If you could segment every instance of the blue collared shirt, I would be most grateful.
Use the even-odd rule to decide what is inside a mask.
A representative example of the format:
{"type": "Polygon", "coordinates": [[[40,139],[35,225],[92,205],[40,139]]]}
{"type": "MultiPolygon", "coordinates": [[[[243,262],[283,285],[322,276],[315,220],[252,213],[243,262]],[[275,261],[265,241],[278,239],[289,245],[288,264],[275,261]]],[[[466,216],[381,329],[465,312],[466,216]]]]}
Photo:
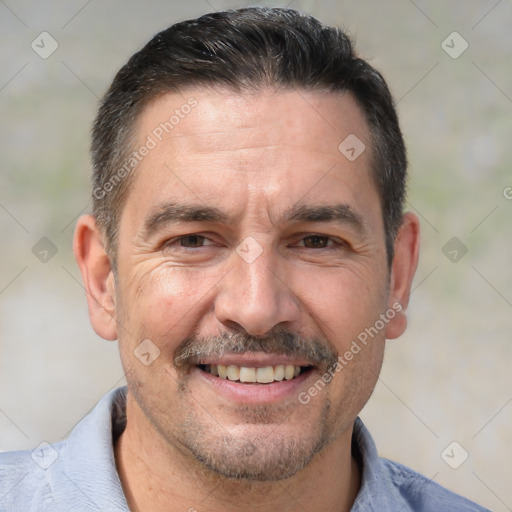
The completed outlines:
{"type": "MultiPolygon", "coordinates": [[[[116,469],[113,448],[113,439],[121,433],[125,426],[126,388],[119,388],[106,395],[98,404],[74,429],[66,440],[53,444],[43,443],[32,451],[0,453],[0,512],[90,512],[94,511],[115,512],[129,512],[116,469]]],[[[423,476],[402,465],[378,457],[373,439],[361,420],[356,419],[353,437],[353,449],[362,466],[362,478],[361,487],[351,512],[463,512],[480,512],[488,510],[455,494],[423,476]]]]}

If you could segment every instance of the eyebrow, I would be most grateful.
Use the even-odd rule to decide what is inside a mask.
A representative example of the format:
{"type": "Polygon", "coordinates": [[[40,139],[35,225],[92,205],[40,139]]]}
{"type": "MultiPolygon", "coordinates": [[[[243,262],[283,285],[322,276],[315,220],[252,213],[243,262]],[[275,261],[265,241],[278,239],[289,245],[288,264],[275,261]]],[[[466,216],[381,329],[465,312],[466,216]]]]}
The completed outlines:
{"type": "Polygon", "coordinates": [[[358,234],[363,235],[367,233],[366,224],[362,216],[356,212],[347,204],[338,204],[334,205],[321,205],[317,206],[297,205],[293,207],[284,214],[282,222],[288,223],[311,222],[334,222],[351,226],[358,234]]]}
{"type": "Polygon", "coordinates": [[[200,205],[172,203],[166,203],[159,206],[145,221],[143,230],[146,236],[151,236],[165,225],[170,224],[193,222],[202,222],[229,223],[230,218],[226,213],[215,207],[200,205]]]}
{"type": "MultiPolygon", "coordinates": [[[[166,225],[191,222],[209,222],[223,224],[229,224],[233,222],[233,217],[217,207],[193,204],[182,204],[174,202],[161,204],[147,218],[144,224],[143,232],[146,237],[150,237],[166,225]]],[[[320,205],[316,206],[296,205],[283,213],[277,223],[272,224],[288,224],[304,222],[318,222],[323,223],[334,222],[349,226],[362,236],[366,234],[366,224],[361,215],[356,212],[347,204],[337,204],[335,205],[320,205]]]]}

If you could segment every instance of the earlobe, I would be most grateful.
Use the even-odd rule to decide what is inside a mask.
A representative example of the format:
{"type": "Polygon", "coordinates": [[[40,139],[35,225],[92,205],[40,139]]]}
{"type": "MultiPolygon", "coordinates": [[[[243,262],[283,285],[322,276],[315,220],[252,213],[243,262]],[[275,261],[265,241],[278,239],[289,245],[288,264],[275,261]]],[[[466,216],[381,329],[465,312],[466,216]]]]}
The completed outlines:
{"type": "Polygon", "coordinates": [[[104,339],[111,340],[117,339],[117,332],[115,310],[115,295],[114,278],[110,260],[103,245],[101,232],[94,218],[90,215],[84,215],[78,221],[75,231],[73,247],[75,257],[81,271],[86,291],[90,319],[95,332],[104,339]]]}
{"type": "Polygon", "coordinates": [[[418,262],[420,237],[419,221],[416,215],[409,212],[404,214],[402,224],[396,236],[394,247],[394,255],[390,280],[389,300],[388,307],[399,311],[396,315],[389,323],[386,330],[386,338],[391,339],[397,338],[405,331],[407,324],[406,309],[409,303],[412,282],[415,274],[418,262]]]}

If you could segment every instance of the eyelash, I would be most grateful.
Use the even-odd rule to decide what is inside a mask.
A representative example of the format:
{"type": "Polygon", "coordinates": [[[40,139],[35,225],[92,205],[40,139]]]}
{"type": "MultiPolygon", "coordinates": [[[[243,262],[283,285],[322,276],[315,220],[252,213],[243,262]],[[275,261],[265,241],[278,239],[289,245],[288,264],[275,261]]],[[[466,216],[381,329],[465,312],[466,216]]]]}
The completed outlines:
{"type": "MultiPolygon", "coordinates": [[[[319,238],[327,241],[328,245],[325,247],[320,247],[318,248],[301,246],[299,247],[307,249],[326,250],[330,250],[338,248],[344,248],[348,246],[348,244],[342,240],[326,235],[312,233],[301,237],[300,243],[309,238],[319,238]]],[[[169,248],[177,246],[182,249],[194,250],[216,244],[203,245],[196,247],[187,247],[178,244],[185,239],[191,237],[195,237],[212,242],[207,236],[195,233],[191,233],[184,235],[169,240],[163,244],[163,248],[169,248]]]]}

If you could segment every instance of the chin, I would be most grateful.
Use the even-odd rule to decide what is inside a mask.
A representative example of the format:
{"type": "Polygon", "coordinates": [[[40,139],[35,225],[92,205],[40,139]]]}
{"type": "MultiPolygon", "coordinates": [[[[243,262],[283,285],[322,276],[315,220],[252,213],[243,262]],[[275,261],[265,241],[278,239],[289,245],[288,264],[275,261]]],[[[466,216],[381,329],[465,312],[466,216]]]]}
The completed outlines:
{"type": "Polygon", "coordinates": [[[316,454],[322,449],[324,444],[321,439],[315,442],[293,438],[269,438],[264,436],[250,440],[246,438],[235,438],[227,436],[212,445],[207,446],[201,446],[196,443],[188,446],[189,451],[196,460],[209,472],[227,479],[265,482],[283,480],[291,477],[308,465],[316,454]]]}
{"type": "MultiPolygon", "coordinates": [[[[179,443],[182,452],[193,458],[206,471],[226,479],[264,482],[284,480],[293,476],[306,467],[320,451],[328,445],[335,437],[327,422],[318,420],[311,424],[311,415],[305,415],[300,422],[291,424],[281,416],[281,422],[253,422],[247,423],[247,419],[231,427],[222,425],[216,421],[209,424],[198,423],[197,418],[188,418],[174,434],[174,439],[179,443]],[[307,425],[301,422],[308,421],[307,425]]],[[[327,417],[328,405],[321,415],[327,417]]],[[[257,419],[252,417],[252,421],[257,419]]]]}

